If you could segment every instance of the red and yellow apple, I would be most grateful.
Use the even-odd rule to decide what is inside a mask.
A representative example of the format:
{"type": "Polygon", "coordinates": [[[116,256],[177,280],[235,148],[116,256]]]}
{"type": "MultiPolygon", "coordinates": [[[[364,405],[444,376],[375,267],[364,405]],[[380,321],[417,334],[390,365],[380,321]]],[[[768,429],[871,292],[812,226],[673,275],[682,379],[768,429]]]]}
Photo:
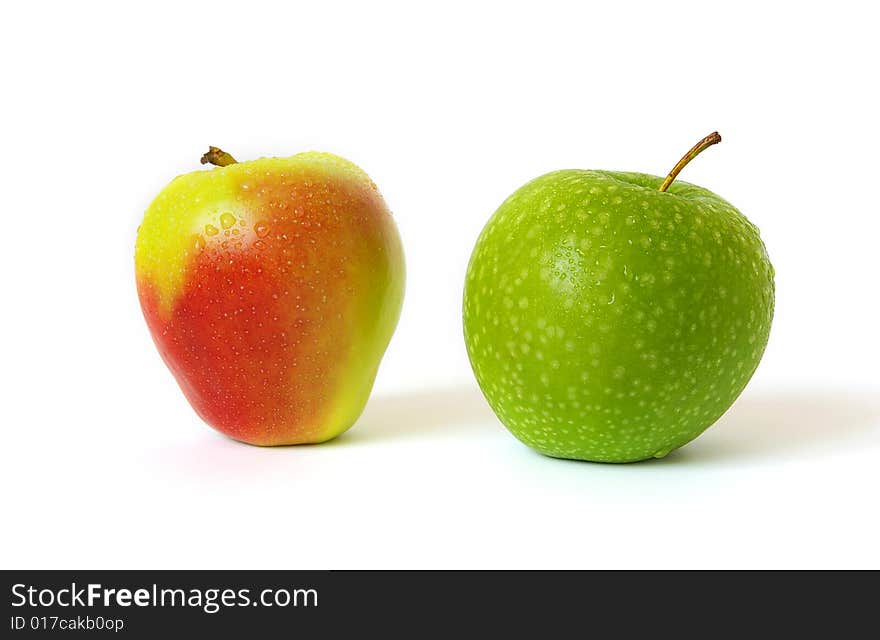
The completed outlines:
{"type": "Polygon", "coordinates": [[[156,346],[193,408],[211,426],[233,438],[259,446],[324,442],[349,429],[362,412],[401,310],[405,276],[403,252],[398,230],[374,182],[355,164],[331,154],[315,152],[239,163],[214,147],[202,160],[222,165],[176,177],[151,203],[138,230],[135,251],[136,282],[141,307],[156,346]]]}

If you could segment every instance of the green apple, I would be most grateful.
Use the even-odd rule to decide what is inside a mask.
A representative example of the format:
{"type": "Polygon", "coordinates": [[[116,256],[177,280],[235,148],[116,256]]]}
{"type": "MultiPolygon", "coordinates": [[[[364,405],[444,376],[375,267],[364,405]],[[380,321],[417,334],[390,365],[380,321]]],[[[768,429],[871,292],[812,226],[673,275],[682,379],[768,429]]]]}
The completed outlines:
{"type": "Polygon", "coordinates": [[[578,170],[553,171],[526,184],[504,201],[481,232],[468,266],[463,301],[464,336],[473,371],[483,393],[502,423],[522,442],[548,456],[606,462],[628,462],[663,456],[694,439],[725,413],[752,377],[767,344],[774,308],[774,272],[757,228],[727,201],[703,188],[674,179],[686,163],[721,137],[715,132],[693,147],[666,178],[637,173],[578,170]]]}

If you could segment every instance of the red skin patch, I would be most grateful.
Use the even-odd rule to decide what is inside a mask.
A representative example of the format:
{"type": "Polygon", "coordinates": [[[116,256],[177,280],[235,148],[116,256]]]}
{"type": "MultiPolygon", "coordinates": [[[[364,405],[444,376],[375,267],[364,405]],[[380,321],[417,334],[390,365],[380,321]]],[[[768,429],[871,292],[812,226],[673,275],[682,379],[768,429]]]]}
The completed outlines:
{"type": "Polygon", "coordinates": [[[345,366],[352,346],[350,326],[362,313],[364,301],[357,298],[364,279],[384,276],[390,266],[383,245],[388,213],[375,187],[304,173],[298,175],[243,178],[240,191],[245,206],[237,211],[232,228],[218,228],[217,235],[192,238],[198,250],[187,267],[183,286],[168,312],[161,309],[152,283],[138,277],[138,291],[144,315],[159,351],[195,410],[207,423],[233,438],[260,445],[323,441],[323,421],[336,396],[340,372],[345,366]]]}

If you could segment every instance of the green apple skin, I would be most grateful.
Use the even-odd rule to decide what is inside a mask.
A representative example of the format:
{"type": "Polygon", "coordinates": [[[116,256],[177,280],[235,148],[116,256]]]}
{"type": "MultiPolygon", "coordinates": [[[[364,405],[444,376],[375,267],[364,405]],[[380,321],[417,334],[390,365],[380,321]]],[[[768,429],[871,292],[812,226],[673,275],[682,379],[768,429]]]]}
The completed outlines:
{"type": "Polygon", "coordinates": [[[647,174],[563,169],[524,184],[500,206],[481,233],[468,266],[463,301],[464,336],[470,361],[480,388],[502,423],[524,444],[552,457],[608,462],[629,462],[660,457],[692,440],[720,418],[739,396],[757,367],[767,343],[774,310],[774,271],[757,228],[729,203],[706,189],[676,180],[665,193],[658,190],[663,178],[647,174]]]}

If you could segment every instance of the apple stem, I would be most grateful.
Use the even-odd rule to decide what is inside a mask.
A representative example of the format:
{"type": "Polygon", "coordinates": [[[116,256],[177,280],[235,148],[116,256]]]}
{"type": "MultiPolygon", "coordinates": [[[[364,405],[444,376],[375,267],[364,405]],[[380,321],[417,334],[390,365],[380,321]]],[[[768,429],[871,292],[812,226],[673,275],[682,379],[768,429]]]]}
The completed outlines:
{"type": "Polygon", "coordinates": [[[710,134],[701,140],[684,155],[681,159],[669,173],[659,188],[659,192],[665,192],[675,179],[683,168],[694,158],[707,148],[722,141],[720,134],[717,131],[710,134]]]}
{"type": "Polygon", "coordinates": [[[207,164],[209,163],[216,166],[222,167],[237,163],[233,156],[217,147],[209,146],[209,150],[201,157],[200,164],[207,164]]]}

